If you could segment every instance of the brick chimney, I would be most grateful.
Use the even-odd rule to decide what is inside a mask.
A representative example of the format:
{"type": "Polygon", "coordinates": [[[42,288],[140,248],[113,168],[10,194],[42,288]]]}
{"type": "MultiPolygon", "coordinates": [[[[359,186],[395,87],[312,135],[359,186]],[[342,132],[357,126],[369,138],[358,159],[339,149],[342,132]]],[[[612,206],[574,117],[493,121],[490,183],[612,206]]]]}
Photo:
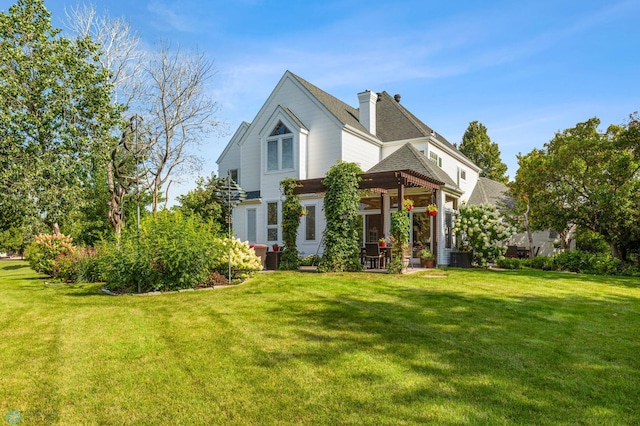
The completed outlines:
{"type": "Polygon", "coordinates": [[[376,135],[376,104],[378,95],[368,89],[365,92],[358,93],[359,105],[359,121],[371,134],[376,135]]]}

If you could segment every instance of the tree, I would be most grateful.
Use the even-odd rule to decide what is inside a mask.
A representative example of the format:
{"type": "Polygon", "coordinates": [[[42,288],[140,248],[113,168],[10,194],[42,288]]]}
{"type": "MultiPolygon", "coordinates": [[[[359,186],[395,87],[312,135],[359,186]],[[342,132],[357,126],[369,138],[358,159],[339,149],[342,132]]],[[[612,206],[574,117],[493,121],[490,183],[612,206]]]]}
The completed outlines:
{"type": "Polygon", "coordinates": [[[165,207],[171,182],[176,176],[199,169],[202,161],[188,152],[190,146],[199,144],[210,131],[219,124],[212,119],[218,108],[217,104],[207,96],[205,89],[206,82],[213,75],[213,63],[200,53],[190,54],[179,50],[173,51],[164,43],[152,56],[151,60],[145,64],[144,71],[149,78],[146,95],[142,109],[147,127],[150,152],[146,162],[148,168],[149,178],[148,186],[152,193],[152,208],[154,212],[159,208],[162,189],[165,193],[165,207]]]}
{"type": "Polygon", "coordinates": [[[491,141],[487,133],[487,128],[481,123],[474,121],[469,124],[462,138],[462,141],[458,150],[466,156],[482,169],[481,175],[488,178],[502,183],[507,184],[508,180],[508,176],[506,176],[507,166],[501,160],[498,144],[491,141]]]}
{"type": "Polygon", "coordinates": [[[202,177],[196,178],[196,188],[190,190],[187,194],[181,195],[177,198],[179,204],[175,209],[180,211],[187,216],[195,215],[199,217],[204,221],[215,221],[218,225],[217,230],[227,229],[228,203],[225,195],[227,191],[227,183],[226,179],[216,177],[213,172],[210,177],[206,179],[202,177]]]}
{"type": "Polygon", "coordinates": [[[514,188],[516,195],[527,194],[531,207],[531,216],[537,229],[549,228],[558,230],[578,226],[591,230],[602,236],[609,245],[613,256],[625,261],[630,250],[637,250],[640,246],[640,124],[639,116],[634,113],[626,124],[618,126],[611,125],[604,133],[597,130],[601,120],[593,118],[555,135],[543,150],[535,150],[519,159],[520,164],[514,188]]]}
{"type": "MultiPolygon", "coordinates": [[[[199,170],[201,162],[189,149],[203,141],[207,134],[219,124],[213,118],[219,107],[206,93],[206,84],[214,73],[213,63],[202,54],[173,50],[167,43],[161,43],[157,50],[145,54],[138,48],[139,39],[126,20],[97,14],[94,6],[80,6],[67,13],[68,26],[78,35],[89,35],[104,47],[98,63],[104,68],[110,70],[114,99],[128,107],[128,116],[121,131],[126,132],[126,123],[133,117],[137,117],[136,138],[140,146],[146,147],[146,152],[140,152],[144,158],[144,187],[152,193],[151,209],[157,211],[162,201],[166,204],[169,199],[168,193],[172,182],[179,179],[181,175],[199,170]]],[[[131,188],[119,187],[112,171],[108,176],[113,185],[111,204],[122,210],[116,199],[124,203],[131,188]]],[[[115,153],[117,157],[127,157],[120,151],[115,153]]],[[[111,217],[116,218],[115,210],[111,217]]],[[[116,169],[113,163],[111,169],[116,169]]]]}
{"type": "MultiPolygon", "coordinates": [[[[112,101],[115,106],[120,101],[126,107],[134,105],[141,100],[143,80],[140,76],[144,57],[139,48],[139,38],[124,18],[111,18],[107,14],[98,15],[93,5],[80,5],[66,12],[66,24],[79,38],[90,37],[101,45],[101,52],[96,61],[100,68],[109,72],[112,91],[112,101]]],[[[135,196],[138,212],[144,189],[139,184],[146,184],[142,162],[148,155],[149,144],[144,139],[145,133],[141,117],[133,113],[126,119],[123,112],[123,116],[119,126],[122,135],[117,143],[112,138],[109,156],[103,166],[106,170],[95,173],[96,179],[103,179],[95,183],[90,199],[99,204],[105,205],[99,189],[107,189],[109,194],[108,207],[105,213],[118,239],[126,223],[126,201],[135,196]]],[[[101,210],[100,206],[96,206],[93,210],[101,210]]]]}
{"type": "Polygon", "coordinates": [[[82,191],[98,164],[105,158],[109,149],[105,142],[120,112],[110,101],[111,88],[108,71],[99,67],[95,61],[99,53],[98,46],[87,37],[72,40],[59,36],[59,30],[52,28],[49,14],[42,0],[20,0],[9,9],[9,14],[0,13],[0,121],[0,147],[3,155],[0,161],[0,206],[17,199],[26,200],[23,209],[41,217],[50,225],[54,233],[59,233],[59,223],[67,218],[70,212],[82,204],[82,191]]]}

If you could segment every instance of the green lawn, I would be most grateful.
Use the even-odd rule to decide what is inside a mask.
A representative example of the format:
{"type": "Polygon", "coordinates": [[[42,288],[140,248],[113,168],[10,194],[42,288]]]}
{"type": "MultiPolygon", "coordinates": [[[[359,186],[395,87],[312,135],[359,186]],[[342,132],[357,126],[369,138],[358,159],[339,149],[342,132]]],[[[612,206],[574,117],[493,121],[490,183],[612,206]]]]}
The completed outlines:
{"type": "Polygon", "coordinates": [[[429,277],[422,273],[399,276],[371,274],[262,273],[241,286],[147,297],[102,295],[98,284],[80,285],[48,284],[22,262],[0,261],[0,425],[6,413],[18,411],[24,424],[119,424],[203,424],[355,424],[442,424],[631,425],[640,423],[640,279],[600,277],[537,271],[448,270],[445,277],[429,277]]]}

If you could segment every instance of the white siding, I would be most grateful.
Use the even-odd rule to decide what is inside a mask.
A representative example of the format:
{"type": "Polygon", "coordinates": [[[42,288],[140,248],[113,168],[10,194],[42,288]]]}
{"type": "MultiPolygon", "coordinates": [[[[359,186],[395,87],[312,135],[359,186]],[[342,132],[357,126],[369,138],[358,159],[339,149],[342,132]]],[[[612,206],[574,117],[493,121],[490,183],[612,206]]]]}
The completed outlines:
{"type": "Polygon", "coordinates": [[[372,167],[379,162],[381,158],[381,148],[369,141],[359,138],[359,137],[348,132],[342,131],[342,158],[344,161],[357,163],[363,171],[367,171],[372,167]]]}

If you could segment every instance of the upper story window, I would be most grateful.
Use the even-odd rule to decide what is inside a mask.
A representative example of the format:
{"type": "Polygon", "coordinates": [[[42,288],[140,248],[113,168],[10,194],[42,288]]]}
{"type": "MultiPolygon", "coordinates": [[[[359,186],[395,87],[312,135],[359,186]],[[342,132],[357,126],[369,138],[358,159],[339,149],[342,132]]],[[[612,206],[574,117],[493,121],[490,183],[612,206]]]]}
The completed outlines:
{"type": "Polygon", "coordinates": [[[266,143],[267,171],[289,170],[294,168],[293,137],[292,133],[280,120],[271,133],[266,143]]]}
{"type": "Polygon", "coordinates": [[[442,167],[442,157],[438,156],[439,155],[435,152],[431,151],[429,154],[429,159],[434,162],[434,163],[440,167],[442,167]]]}
{"type": "Polygon", "coordinates": [[[463,168],[458,168],[458,185],[460,185],[462,181],[466,181],[466,170],[462,169],[463,168]]]}
{"type": "Polygon", "coordinates": [[[232,181],[238,184],[239,184],[238,177],[239,179],[238,169],[231,169],[229,172],[230,177],[232,181]]]}

